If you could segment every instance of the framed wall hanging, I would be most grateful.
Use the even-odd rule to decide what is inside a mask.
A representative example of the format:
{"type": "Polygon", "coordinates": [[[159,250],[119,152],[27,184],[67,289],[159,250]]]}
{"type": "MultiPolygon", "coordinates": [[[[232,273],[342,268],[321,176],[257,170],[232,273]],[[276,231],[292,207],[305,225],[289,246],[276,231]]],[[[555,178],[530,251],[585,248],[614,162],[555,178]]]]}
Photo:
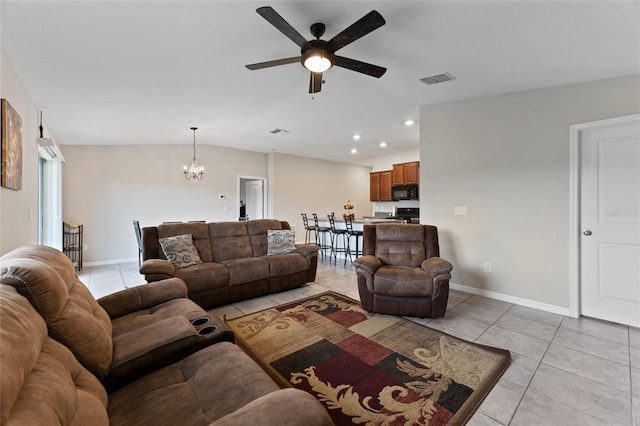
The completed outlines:
{"type": "Polygon", "coordinates": [[[0,100],[1,106],[1,170],[1,183],[2,187],[18,190],[22,190],[22,119],[5,98],[0,100]]]}

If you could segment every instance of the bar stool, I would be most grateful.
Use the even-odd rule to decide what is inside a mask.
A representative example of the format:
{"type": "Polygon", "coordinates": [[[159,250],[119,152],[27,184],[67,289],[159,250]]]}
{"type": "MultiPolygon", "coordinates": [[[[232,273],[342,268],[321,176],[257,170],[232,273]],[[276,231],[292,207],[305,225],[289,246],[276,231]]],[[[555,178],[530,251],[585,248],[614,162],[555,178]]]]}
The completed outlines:
{"type": "Polygon", "coordinates": [[[316,213],[312,213],[314,220],[316,240],[316,244],[319,248],[323,259],[325,255],[325,251],[332,249],[332,245],[327,244],[327,235],[332,243],[332,238],[331,231],[330,227],[322,226],[319,225],[318,217],[316,213]]]}
{"type": "Polygon", "coordinates": [[[337,253],[345,253],[345,259],[344,263],[346,266],[347,255],[351,257],[350,253],[349,244],[349,238],[346,229],[336,229],[335,224],[335,220],[333,215],[328,215],[331,231],[332,237],[332,241],[331,254],[335,259],[337,263],[337,253]],[[342,248],[339,247],[339,239],[343,240],[342,241],[342,248]]]}
{"type": "MultiPolygon", "coordinates": [[[[351,217],[344,217],[345,225],[348,237],[347,238],[355,237],[355,251],[354,253],[356,258],[362,256],[362,250],[359,249],[359,240],[363,235],[363,231],[353,231],[353,222],[351,217]]],[[[349,250],[349,256],[352,260],[351,252],[353,251],[349,250]]],[[[350,243],[349,248],[350,250],[350,243]]]]}
{"type": "Polygon", "coordinates": [[[305,227],[305,244],[309,244],[311,240],[310,241],[310,236],[311,232],[314,232],[314,241],[317,240],[317,236],[316,227],[313,225],[309,225],[307,216],[305,213],[301,213],[304,229],[305,227]]]}

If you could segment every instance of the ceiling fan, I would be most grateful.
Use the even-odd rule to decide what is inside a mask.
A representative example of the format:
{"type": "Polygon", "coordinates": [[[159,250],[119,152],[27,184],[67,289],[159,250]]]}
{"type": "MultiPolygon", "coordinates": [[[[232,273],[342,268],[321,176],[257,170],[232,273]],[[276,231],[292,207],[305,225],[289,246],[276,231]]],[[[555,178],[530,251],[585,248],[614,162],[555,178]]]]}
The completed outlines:
{"type": "Polygon", "coordinates": [[[322,79],[322,73],[334,65],[378,78],[386,72],[386,68],[352,59],[336,55],[335,52],[385,24],[385,20],[377,11],[373,10],[328,41],[320,40],[325,31],[325,25],[321,23],[311,25],[310,30],[315,39],[308,41],[279,15],[273,8],[267,6],[259,8],[255,11],[301,48],[301,56],[292,57],[246,65],[249,70],[256,70],[276,66],[299,62],[311,72],[309,89],[309,93],[316,93],[321,91],[322,79]]]}

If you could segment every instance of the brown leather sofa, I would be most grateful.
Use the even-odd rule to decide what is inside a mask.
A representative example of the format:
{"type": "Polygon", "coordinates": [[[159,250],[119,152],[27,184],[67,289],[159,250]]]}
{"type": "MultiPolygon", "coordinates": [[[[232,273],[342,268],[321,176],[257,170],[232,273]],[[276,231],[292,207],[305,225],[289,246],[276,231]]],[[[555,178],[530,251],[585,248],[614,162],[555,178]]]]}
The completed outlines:
{"type": "Polygon", "coordinates": [[[122,425],[303,425],[319,426],[332,424],[328,415],[320,403],[310,394],[293,388],[281,389],[243,352],[232,343],[224,342],[207,347],[180,361],[147,375],[109,395],[97,378],[80,364],[69,348],[48,335],[46,323],[26,299],[13,287],[2,284],[0,290],[0,387],[1,398],[0,424],[33,425],[37,424],[81,426],[122,425]]]}
{"type": "Polygon", "coordinates": [[[424,317],[444,317],[448,299],[450,273],[453,267],[449,262],[439,257],[438,233],[436,226],[412,224],[380,224],[378,225],[365,225],[363,229],[363,256],[354,260],[358,282],[358,288],[362,306],[368,311],[388,314],[424,317]]]}
{"type": "Polygon", "coordinates": [[[287,230],[291,228],[287,222],[271,219],[259,219],[242,222],[221,222],[205,223],[201,222],[169,223],[142,229],[142,250],[143,262],[140,271],[148,282],[175,277],[182,279],[188,287],[188,297],[204,308],[208,308],[294,288],[315,280],[318,250],[315,244],[296,245],[295,252],[283,254],[267,255],[267,230],[287,230]],[[193,242],[203,263],[181,268],[177,268],[167,260],[159,241],[160,238],[170,237],[185,234],[192,234],[193,242]]]}
{"type": "Polygon", "coordinates": [[[197,425],[258,424],[275,425],[290,424],[331,425],[330,418],[320,403],[308,393],[293,389],[280,390],[264,371],[233,343],[224,340],[233,334],[186,297],[186,287],[180,279],[174,279],[125,290],[96,301],[77,277],[70,261],[60,251],[40,246],[18,248],[0,258],[0,412],[0,424],[124,425],[165,424],[197,425]]]}
{"type": "Polygon", "coordinates": [[[69,347],[81,364],[96,376],[110,390],[161,367],[168,365],[217,341],[226,340],[233,341],[233,333],[224,326],[207,335],[200,334],[199,324],[204,321],[223,325],[223,321],[212,316],[186,297],[187,291],[185,284],[179,279],[164,280],[150,285],[136,287],[115,293],[96,301],[86,286],[78,278],[71,262],[61,251],[45,246],[24,246],[6,254],[0,258],[1,265],[0,283],[11,285],[32,304],[45,321],[52,337],[69,347]]]}

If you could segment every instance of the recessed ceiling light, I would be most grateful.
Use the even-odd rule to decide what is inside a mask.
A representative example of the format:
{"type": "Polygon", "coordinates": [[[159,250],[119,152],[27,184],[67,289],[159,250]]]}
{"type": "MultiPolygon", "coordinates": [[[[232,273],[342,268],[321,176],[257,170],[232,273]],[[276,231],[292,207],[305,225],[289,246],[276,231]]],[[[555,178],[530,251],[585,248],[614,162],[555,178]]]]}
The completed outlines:
{"type": "Polygon", "coordinates": [[[360,140],[361,136],[358,134],[354,134],[353,136],[353,140],[360,140]]]}
{"type": "Polygon", "coordinates": [[[357,153],[357,149],[353,148],[353,150],[352,148],[350,152],[353,154],[356,154],[357,153]]]}
{"type": "Polygon", "coordinates": [[[385,146],[386,148],[387,144],[386,142],[381,142],[380,141],[379,146],[384,148],[385,146]]]}
{"type": "Polygon", "coordinates": [[[410,119],[409,119],[404,122],[405,126],[412,126],[414,123],[414,121],[410,119]]]}

